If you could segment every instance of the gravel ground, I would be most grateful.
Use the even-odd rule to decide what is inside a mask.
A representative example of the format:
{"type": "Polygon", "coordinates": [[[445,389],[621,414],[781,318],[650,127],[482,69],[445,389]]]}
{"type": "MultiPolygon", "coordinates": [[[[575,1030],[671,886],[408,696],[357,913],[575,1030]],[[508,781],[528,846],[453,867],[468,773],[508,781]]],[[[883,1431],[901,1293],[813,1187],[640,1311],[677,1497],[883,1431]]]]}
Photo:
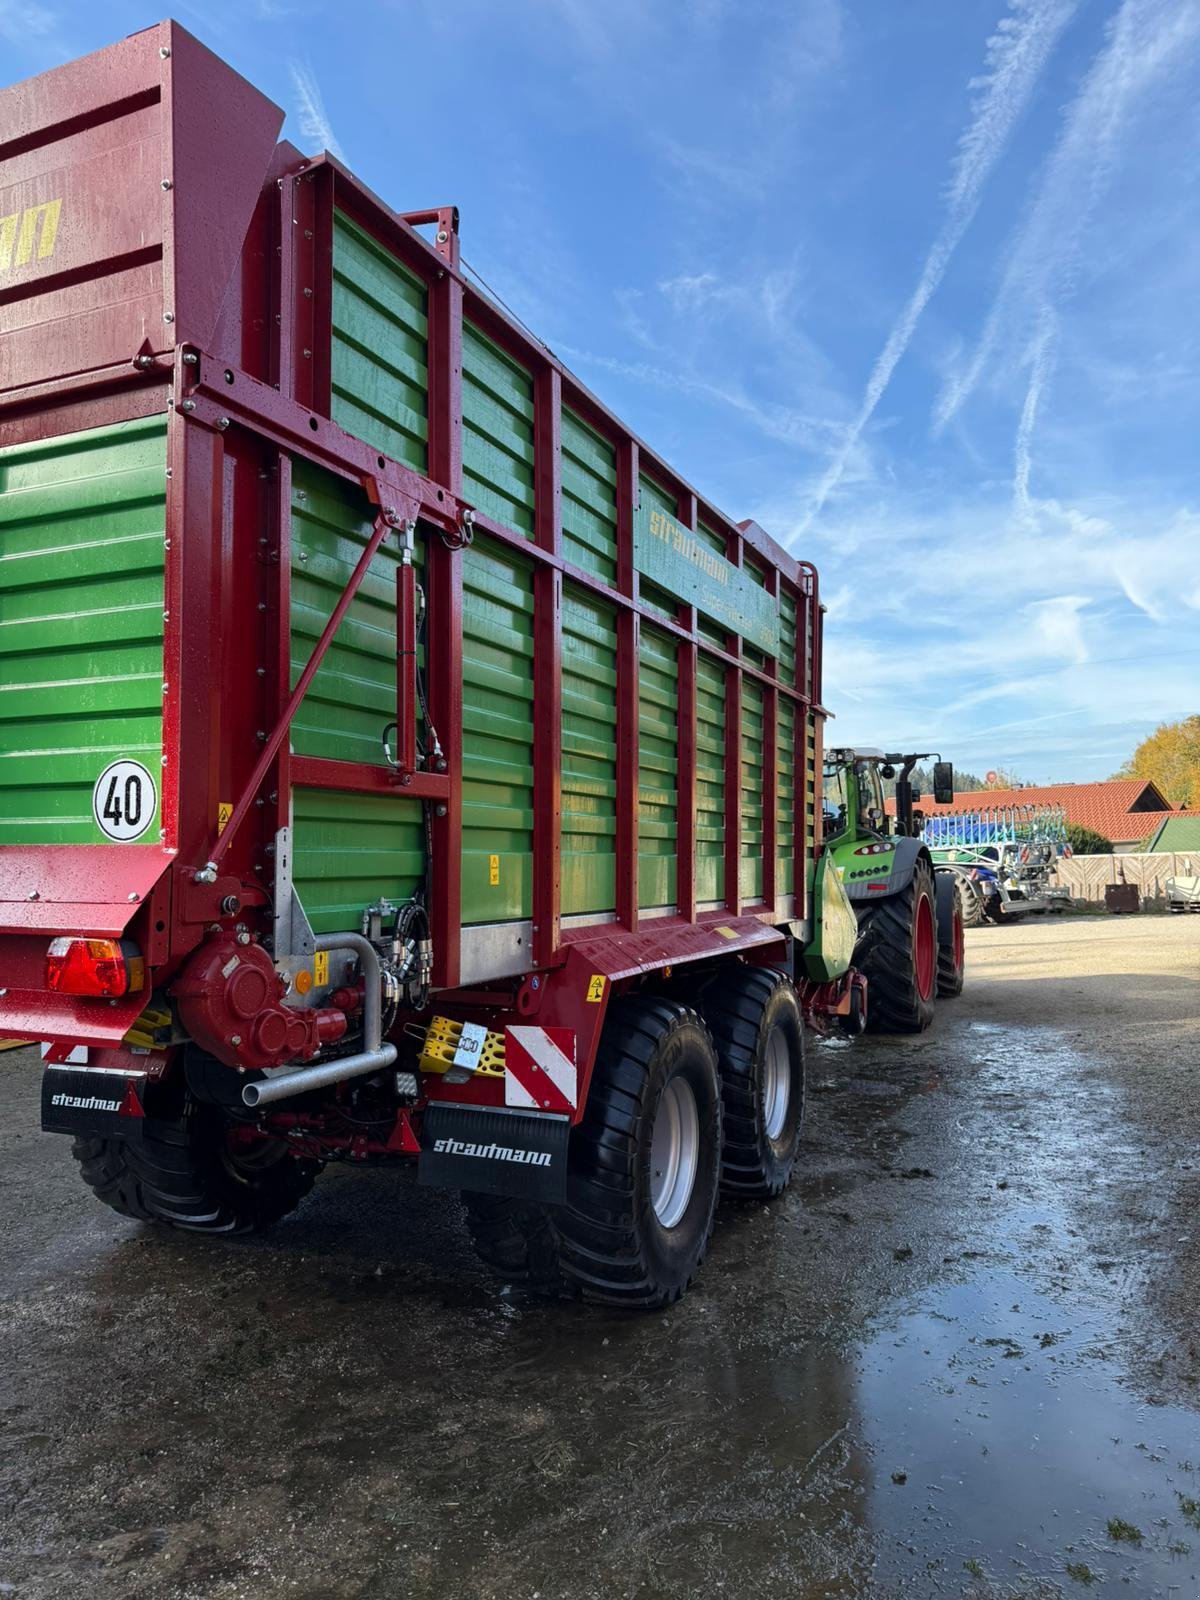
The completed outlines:
{"type": "Polygon", "coordinates": [[[970,931],[967,989],[921,1038],[813,1045],[805,1154],[792,1190],[775,1206],[725,1207],[701,1282],[669,1315],[628,1316],[526,1301],[497,1289],[471,1257],[454,1197],[407,1186],[388,1173],[330,1171],[295,1216],[264,1237],[224,1245],[140,1228],[98,1207],[76,1177],[66,1141],[37,1133],[38,1064],[31,1050],[0,1055],[0,1591],[34,1600],[276,1600],[676,1597],[925,1597],[1192,1596],[1200,1592],[1200,1096],[1197,1092],[1199,918],[1061,919],[970,931]]]}

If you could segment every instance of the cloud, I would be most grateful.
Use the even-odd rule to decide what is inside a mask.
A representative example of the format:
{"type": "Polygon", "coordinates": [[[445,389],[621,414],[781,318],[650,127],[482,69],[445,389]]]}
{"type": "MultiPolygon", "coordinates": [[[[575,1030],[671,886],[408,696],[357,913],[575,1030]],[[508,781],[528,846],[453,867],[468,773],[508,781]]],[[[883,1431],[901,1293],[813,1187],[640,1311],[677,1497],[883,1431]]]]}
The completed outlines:
{"type": "Polygon", "coordinates": [[[947,194],[944,218],[911,296],[890,334],[870,374],[860,408],[818,483],[800,531],[805,532],[838,485],[862,433],[878,405],[926,307],[941,282],[950,261],[976,213],[986,181],[1000,157],[1062,30],[1075,12],[1078,0],[1010,0],[1008,15],[1001,19],[987,44],[986,74],[971,84],[976,91],[972,120],[961,138],[947,194]]]}
{"type": "Polygon", "coordinates": [[[339,159],[345,159],[326,113],[317,80],[309,64],[293,57],[288,63],[297,100],[296,118],[304,138],[313,143],[312,155],[325,150],[339,159]]]}
{"type": "Polygon", "coordinates": [[[827,449],[830,441],[842,428],[840,421],[780,405],[754,400],[743,390],[699,377],[691,373],[672,370],[646,362],[629,362],[560,343],[556,348],[559,355],[581,367],[598,369],[640,384],[678,394],[686,394],[733,410],[745,417],[765,436],[780,442],[810,450],[827,449]]]}
{"type": "MultiPolygon", "coordinates": [[[[1200,37],[1200,7],[1195,0],[1122,0],[1081,88],[1064,115],[1061,133],[1045,165],[1034,200],[1012,243],[1000,288],[970,358],[945,383],[934,412],[935,437],[968,400],[1011,326],[1046,325],[1053,309],[1074,291],[1081,272],[1090,268],[1083,246],[1087,228],[1100,202],[1119,150],[1121,139],[1137,109],[1168,75],[1181,71],[1200,37]]],[[[1050,360],[1049,342],[1040,330],[1036,337],[1044,364],[1050,360]]],[[[1024,451],[1028,451],[1030,430],[1022,429],[1024,451]]]]}
{"type": "Polygon", "coordinates": [[[721,291],[720,280],[716,274],[710,271],[698,274],[682,275],[658,283],[657,287],[677,313],[689,313],[698,311],[708,302],[720,296],[721,291]]]}
{"type": "Polygon", "coordinates": [[[1014,501],[1019,513],[1027,519],[1034,516],[1035,510],[1029,488],[1032,465],[1032,438],[1042,397],[1053,368],[1053,349],[1057,334],[1057,322],[1046,307],[1029,356],[1030,375],[1017,433],[1014,451],[1014,501]]]}

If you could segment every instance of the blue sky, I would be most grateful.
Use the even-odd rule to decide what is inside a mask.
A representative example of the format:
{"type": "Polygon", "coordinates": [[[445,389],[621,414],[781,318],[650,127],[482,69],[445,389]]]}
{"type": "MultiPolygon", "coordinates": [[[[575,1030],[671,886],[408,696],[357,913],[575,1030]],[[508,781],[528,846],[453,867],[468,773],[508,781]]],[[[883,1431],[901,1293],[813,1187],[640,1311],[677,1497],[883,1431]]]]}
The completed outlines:
{"type": "MultiPolygon", "coordinates": [[[[457,202],[466,259],[593,389],[729,515],[754,518],[820,569],[828,606],[825,688],[836,741],[935,747],[977,773],[1004,764],[1031,781],[1106,777],[1157,722],[1200,710],[1200,501],[1196,481],[1200,354],[1200,0],[438,0],[372,6],[219,0],[173,14],[289,110],[287,134],[308,151],[327,143],[398,209],[457,202]]],[[[133,4],[0,0],[0,78],[19,79],[157,19],[133,4]]]]}

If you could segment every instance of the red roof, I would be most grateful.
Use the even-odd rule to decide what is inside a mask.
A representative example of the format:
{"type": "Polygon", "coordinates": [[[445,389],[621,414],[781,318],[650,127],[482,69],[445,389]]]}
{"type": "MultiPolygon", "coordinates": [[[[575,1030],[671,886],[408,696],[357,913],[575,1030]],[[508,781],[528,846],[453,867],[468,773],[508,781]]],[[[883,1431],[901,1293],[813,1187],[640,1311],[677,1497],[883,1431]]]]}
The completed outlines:
{"type": "MultiPolygon", "coordinates": [[[[918,808],[928,816],[977,806],[1040,805],[1062,806],[1068,822],[1094,831],[1115,842],[1138,840],[1150,836],[1166,817],[1178,814],[1154,784],[1137,778],[1082,784],[1063,784],[1016,789],[956,792],[952,805],[941,805],[923,794],[918,808]]],[[[886,809],[894,815],[894,800],[887,800],[886,809]]]]}

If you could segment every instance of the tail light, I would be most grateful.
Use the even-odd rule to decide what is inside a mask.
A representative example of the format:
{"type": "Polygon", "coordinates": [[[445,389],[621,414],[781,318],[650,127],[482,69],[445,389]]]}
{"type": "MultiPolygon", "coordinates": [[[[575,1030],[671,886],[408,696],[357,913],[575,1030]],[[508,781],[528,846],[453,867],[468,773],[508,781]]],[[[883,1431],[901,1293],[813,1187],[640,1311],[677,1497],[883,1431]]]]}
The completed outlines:
{"type": "Polygon", "coordinates": [[[145,969],[143,957],[129,941],[106,938],[59,937],[51,942],[46,956],[45,973],[46,987],[51,991],[78,996],[117,997],[141,990],[145,983],[145,969]]]}

